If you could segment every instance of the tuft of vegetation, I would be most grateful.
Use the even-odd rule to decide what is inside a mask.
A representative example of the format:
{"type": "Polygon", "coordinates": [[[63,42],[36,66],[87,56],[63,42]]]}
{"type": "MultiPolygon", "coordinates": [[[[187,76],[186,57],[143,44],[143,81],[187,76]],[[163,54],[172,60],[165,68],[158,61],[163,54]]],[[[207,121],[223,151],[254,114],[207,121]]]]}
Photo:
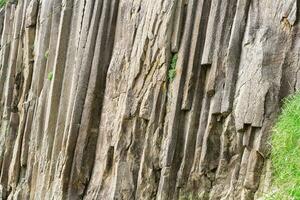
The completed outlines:
{"type": "Polygon", "coordinates": [[[49,72],[47,77],[49,81],[50,79],[50,82],[53,78],[53,72],[51,72],[53,71],[49,72]]]}
{"type": "Polygon", "coordinates": [[[0,8],[4,7],[6,3],[7,0],[0,0],[0,8]]]}
{"type": "Polygon", "coordinates": [[[281,114],[274,128],[271,140],[272,146],[271,158],[273,166],[273,186],[276,190],[271,194],[269,199],[277,200],[281,200],[285,199],[290,200],[300,200],[300,92],[297,93],[285,99],[283,109],[281,114]]]}
{"type": "Polygon", "coordinates": [[[172,82],[174,79],[176,75],[176,66],[178,58],[178,54],[174,54],[172,57],[169,69],[168,70],[168,78],[169,82],[172,82]]]}
{"type": "Polygon", "coordinates": [[[44,55],[47,60],[49,56],[49,51],[48,49],[45,53],[45,55],[44,55]]]}

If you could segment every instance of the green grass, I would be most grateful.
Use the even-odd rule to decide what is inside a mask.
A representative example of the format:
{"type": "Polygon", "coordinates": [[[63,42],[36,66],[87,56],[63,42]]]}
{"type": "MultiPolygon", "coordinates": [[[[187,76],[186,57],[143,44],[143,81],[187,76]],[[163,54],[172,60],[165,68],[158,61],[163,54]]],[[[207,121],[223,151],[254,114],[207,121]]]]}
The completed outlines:
{"type": "Polygon", "coordinates": [[[1,9],[4,5],[5,7],[6,1],[6,0],[0,0],[0,7],[1,9]]]}
{"type": "Polygon", "coordinates": [[[276,192],[272,194],[270,199],[281,200],[285,199],[288,200],[300,200],[300,92],[298,92],[285,100],[282,112],[275,126],[272,136],[271,140],[272,144],[272,151],[271,156],[273,167],[273,186],[276,192]]]}
{"type": "Polygon", "coordinates": [[[176,67],[178,56],[178,54],[174,54],[172,57],[170,65],[168,72],[168,76],[167,74],[169,82],[172,82],[174,79],[176,75],[176,67]]]}

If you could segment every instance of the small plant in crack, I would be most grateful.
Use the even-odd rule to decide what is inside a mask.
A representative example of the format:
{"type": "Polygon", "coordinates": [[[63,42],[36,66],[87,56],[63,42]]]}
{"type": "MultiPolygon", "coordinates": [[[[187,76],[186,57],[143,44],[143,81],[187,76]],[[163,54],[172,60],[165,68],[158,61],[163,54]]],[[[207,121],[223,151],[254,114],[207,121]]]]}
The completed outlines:
{"type": "Polygon", "coordinates": [[[0,8],[4,7],[7,2],[7,0],[0,0],[0,8]]]}
{"type": "Polygon", "coordinates": [[[48,79],[48,80],[52,81],[53,77],[53,75],[54,75],[52,71],[50,72],[49,72],[47,77],[48,79]]]}
{"type": "Polygon", "coordinates": [[[44,55],[47,60],[49,56],[49,51],[48,49],[45,53],[45,55],[44,55]]]}
{"type": "Polygon", "coordinates": [[[168,70],[168,74],[167,74],[169,82],[172,82],[174,79],[176,75],[176,66],[178,58],[178,54],[173,54],[171,61],[170,66],[168,70]]]}

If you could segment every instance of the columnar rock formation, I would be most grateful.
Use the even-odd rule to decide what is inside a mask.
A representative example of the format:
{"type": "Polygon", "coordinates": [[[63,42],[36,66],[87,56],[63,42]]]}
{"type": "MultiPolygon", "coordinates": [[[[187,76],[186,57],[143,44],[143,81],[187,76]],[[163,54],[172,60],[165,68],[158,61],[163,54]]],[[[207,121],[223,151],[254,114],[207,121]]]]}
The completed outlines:
{"type": "Polygon", "coordinates": [[[296,0],[100,0],[9,0],[0,13],[1,50],[0,55],[0,170],[0,194],[3,199],[113,200],[117,200],[228,199],[257,199],[267,192],[270,185],[269,137],[271,128],[279,111],[282,98],[300,88],[300,75],[299,54],[300,42],[299,7],[296,0]],[[176,73],[169,77],[171,63],[176,65],[176,73]]]}

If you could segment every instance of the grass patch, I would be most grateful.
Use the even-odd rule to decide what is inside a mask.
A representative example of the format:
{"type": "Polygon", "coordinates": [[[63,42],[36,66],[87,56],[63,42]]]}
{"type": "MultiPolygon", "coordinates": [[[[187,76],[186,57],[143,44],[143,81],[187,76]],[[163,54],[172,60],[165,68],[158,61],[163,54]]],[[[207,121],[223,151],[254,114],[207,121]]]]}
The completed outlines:
{"type": "Polygon", "coordinates": [[[285,99],[283,109],[281,114],[274,128],[271,140],[272,144],[272,149],[271,158],[273,166],[273,185],[275,190],[269,199],[280,200],[286,199],[289,200],[300,200],[300,92],[297,93],[285,99]]]}
{"type": "Polygon", "coordinates": [[[7,0],[0,0],[0,8],[4,7],[6,3],[7,0]]]}
{"type": "Polygon", "coordinates": [[[172,57],[169,69],[168,70],[168,78],[169,82],[172,82],[174,79],[176,75],[176,66],[178,58],[178,54],[174,54],[172,57]]]}

